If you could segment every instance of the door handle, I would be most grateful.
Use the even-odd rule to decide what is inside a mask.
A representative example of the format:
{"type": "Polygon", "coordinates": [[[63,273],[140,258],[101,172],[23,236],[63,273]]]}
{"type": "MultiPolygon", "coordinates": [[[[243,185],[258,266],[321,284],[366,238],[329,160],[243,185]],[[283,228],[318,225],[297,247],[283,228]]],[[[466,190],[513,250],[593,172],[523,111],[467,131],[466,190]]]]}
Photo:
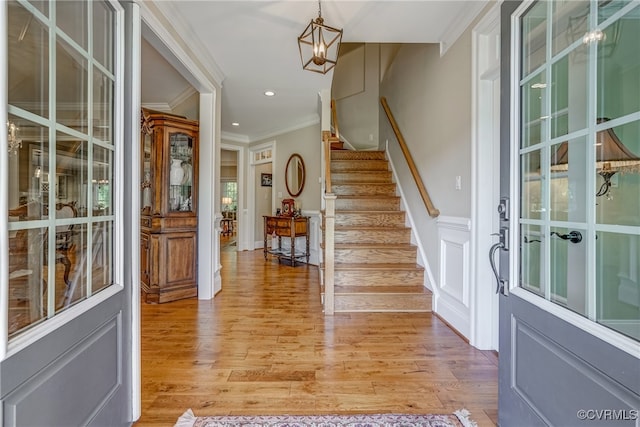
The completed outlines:
{"type": "Polygon", "coordinates": [[[506,295],[506,288],[507,280],[501,278],[497,270],[495,262],[495,253],[499,250],[508,250],[507,246],[507,242],[508,228],[502,227],[499,233],[494,233],[491,235],[496,235],[500,237],[500,241],[496,243],[490,248],[489,255],[489,261],[497,283],[496,289],[496,293],[501,293],[506,295]]]}
{"type": "Polygon", "coordinates": [[[500,277],[495,264],[495,254],[497,250],[505,248],[503,242],[499,242],[494,244],[491,248],[489,252],[489,261],[497,282],[496,293],[499,293],[504,290],[505,281],[502,279],[500,277]]]}

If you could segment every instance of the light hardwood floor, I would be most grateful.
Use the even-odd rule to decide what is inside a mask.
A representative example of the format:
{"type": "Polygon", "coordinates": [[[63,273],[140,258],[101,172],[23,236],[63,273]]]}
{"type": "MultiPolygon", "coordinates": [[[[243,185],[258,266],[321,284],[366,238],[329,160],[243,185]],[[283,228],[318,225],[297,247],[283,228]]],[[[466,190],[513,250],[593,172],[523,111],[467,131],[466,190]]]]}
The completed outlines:
{"type": "Polygon", "coordinates": [[[264,260],[262,251],[236,252],[232,245],[222,250],[222,290],[213,301],[184,300],[160,305],[142,305],[142,415],[136,426],[171,426],[188,407],[197,415],[255,414],[400,413],[448,413],[466,407],[479,426],[494,425],[497,417],[497,358],[495,353],[479,351],[470,346],[440,320],[429,313],[402,314],[394,313],[339,314],[325,317],[319,301],[318,267],[302,265],[294,267],[281,265],[274,259],[264,260]]]}

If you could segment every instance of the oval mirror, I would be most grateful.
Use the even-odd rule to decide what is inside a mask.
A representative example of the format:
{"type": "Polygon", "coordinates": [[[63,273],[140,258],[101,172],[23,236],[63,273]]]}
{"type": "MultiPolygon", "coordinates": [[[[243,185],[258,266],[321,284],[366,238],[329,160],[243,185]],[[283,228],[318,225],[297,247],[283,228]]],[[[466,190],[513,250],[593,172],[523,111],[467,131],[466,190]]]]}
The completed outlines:
{"type": "Polygon", "coordinates": [[[300,195],[304,187],[305,181],[305,166],[302,158],[298,153],[293,153],[286,164],[285,175],[285,182],[287,190],[291,197],[296,197],[300,195]]]}

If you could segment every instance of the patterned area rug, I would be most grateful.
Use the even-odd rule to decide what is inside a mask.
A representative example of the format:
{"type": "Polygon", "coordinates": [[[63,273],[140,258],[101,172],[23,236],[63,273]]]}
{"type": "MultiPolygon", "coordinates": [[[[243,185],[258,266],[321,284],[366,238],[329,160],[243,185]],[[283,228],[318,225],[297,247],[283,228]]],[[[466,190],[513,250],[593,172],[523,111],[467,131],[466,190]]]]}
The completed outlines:
{"type": "Polygon", "coordinates": [[[340,415],[297,416],[293,415],[261,416],[214,416],[196,417],[190,409],[180,417],[174,427],[346,427],[475,427],[476,423],[469,419],[469,412],[464,409],[457,411],[453,414],[429,414],[425,415],[393,414],[340,415]]]}

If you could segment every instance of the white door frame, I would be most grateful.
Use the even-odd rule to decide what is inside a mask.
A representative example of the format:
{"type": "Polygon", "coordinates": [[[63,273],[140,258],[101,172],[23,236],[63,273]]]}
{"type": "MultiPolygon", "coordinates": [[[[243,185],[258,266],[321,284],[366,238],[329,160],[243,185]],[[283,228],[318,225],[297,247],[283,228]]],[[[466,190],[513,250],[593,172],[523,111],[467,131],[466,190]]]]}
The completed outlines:
{"type": "Polygon", "coordinates": [[[488,259],[489,247],[498,240],[491,235],[498,232],[499,224],[497,210],[499,194],[500,165],[499,161],[500,141],[499,125],[500,39],[500,3],[496,3],[474,27],[472,34],[472,171],[472,187],[471,268],[470,344],[482,350],[498,350],[498,298],[495,292],[495,280],[488,259]]]}
{"type": "Polygon", "coordinates": [[[236,245],[237,251],[242,251],[247,249],[245,242],[245,237],[247,234],[247,222],[245,208],[245,166],[246,152],[245,147],[228,144],[220,144],[220,150],[235,151],[237,158],[237,176],[236,174],[238,193],[237,210],[236,245]]]}
{"type": "MultiPolygon", "coordinates": [[[[275,140],[250,147],[248,151],[248,157],[247,162],[249,166],[247,189],[247,219],[246,248],[249,250],[256,250],[255,226],[256,213],[255,210],[256,176],[255,167],[257,164],[268,163],[272,163],[272,182],[277,182],[276,178],[277,172],[275,167],[276,161],[276,141],[275,140]],[[267,161],[256,162],[254,155],[256,152],[265,150],[266,149],[271,149],[271,158],[267,161]]],[[[275,191],[272,191],[272,210],[276,203],[276,198],[275,191]]]]}

